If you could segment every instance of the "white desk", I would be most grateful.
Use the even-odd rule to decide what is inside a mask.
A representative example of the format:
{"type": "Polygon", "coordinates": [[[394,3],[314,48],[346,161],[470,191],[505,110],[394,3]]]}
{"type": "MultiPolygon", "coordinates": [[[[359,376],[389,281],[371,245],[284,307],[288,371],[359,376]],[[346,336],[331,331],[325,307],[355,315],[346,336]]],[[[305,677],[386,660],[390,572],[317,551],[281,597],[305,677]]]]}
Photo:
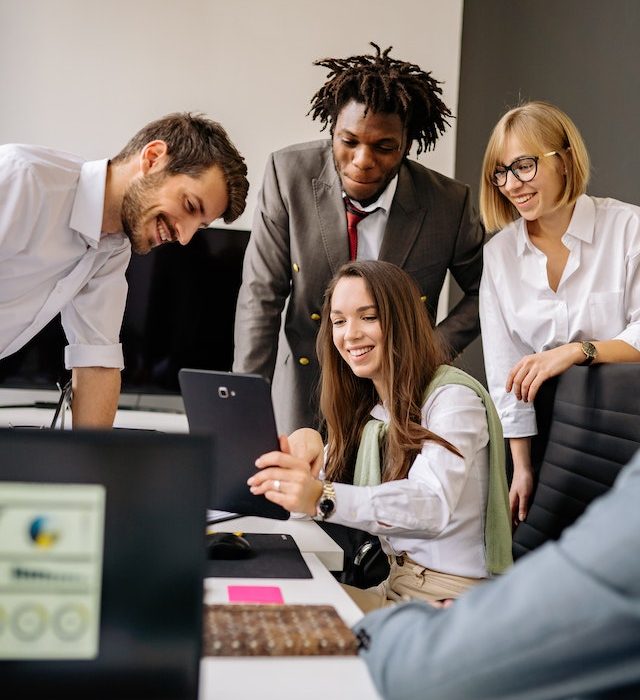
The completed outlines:
{"type": "MultiPolygon", "coordinates": [[[[199,699],[204,700],[315,700],[380,700],[363,661],[357,657],[316,656],[312,657],[204,657],[201,662],[199,699]]],[[[303,554],[314,579],[274,579],[208,578],[205,582],[205,603],[227,603],[227,585],[264,585],[279,586],[286,604],[332,604],[348,626],[353,625],[363,614],[314,554],[303,554]]]]}
{"type": "MultiPolygon", "coordinates": [[[[165,432],[188,433],[188,421],[184,414],[153,411],[119,409],[114,420],[114,427],[121,428],[155,430],[165,432]]],[[[0,407],[0,427],[23,427],[46,428],[50,426],[54,413],[54,408],[26,407],[0,407]]],[[[71,416],[68,410],[65,419],[65,428],[71,429],[71,416]]]]}
{"type": "Polygon", "coordinates": [[[302,519],[294,518],[287,520],[279,520],[250,516],[246,516],[210,525],[210,529],[225,532],[233,532],[240,531],[248,533],[282,533],[289,534],[293,537],[301,552],[315,554],[324,566],[330,571],[343,571],[344,557],[343,551],[330,536],[311,519],[307,518],[302,519]]]}
{"type": "MultiPolygon", "coordinates": [[[[365,664],[357,657],[287,657],[203,658],[201,663],[199,700],[285,700],[292,698],[303,700],[380,700],[370,678],[365,664]]],[[[211,526],[216,530],[291,534],[298,544],[314,579],[234,579],[210,578],[205,581],[205,602],[227,602],[227,585],[279,585],[286,604],[332,604],[349,627],[361,617],[361,612],[329,572],[343,570],[343,551],[314,521],[307,519],[274,520],[249,516],[234,519],[211,526]]],[[[185,415],[146,411],[118,410],[115,427],[152,429],[168,432],[187,432],[188,428],[185,415]]],[[[42,408],[0,407],[0,426],[14,426],[49,427],[54,409],[42,408]]],[[[66,427],[70,427],[71,419],[67,416],[66,427]]]]}

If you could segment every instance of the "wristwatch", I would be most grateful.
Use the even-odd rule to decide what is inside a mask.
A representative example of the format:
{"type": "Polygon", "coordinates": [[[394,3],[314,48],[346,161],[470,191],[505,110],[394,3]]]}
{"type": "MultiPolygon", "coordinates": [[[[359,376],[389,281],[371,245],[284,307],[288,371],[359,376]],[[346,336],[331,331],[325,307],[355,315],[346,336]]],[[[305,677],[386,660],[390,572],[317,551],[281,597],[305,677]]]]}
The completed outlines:
{"type": "Polygon", "coordinates": [[[334,512],[336,505],[336,496],[334,487],[332,482],[328,481],[323,481],[322,493],[317,505],[317,509],[316,520],[324,521],[334,512]]]}
{"type": "Polygon", "coordinates": [[[585,360],[579,365],[584,366],[588,366],[596,359],[597,355],[597,350],[595,346],[592,342],[588,341],[581,341],[581,349],[585,356],[585,360]]]}

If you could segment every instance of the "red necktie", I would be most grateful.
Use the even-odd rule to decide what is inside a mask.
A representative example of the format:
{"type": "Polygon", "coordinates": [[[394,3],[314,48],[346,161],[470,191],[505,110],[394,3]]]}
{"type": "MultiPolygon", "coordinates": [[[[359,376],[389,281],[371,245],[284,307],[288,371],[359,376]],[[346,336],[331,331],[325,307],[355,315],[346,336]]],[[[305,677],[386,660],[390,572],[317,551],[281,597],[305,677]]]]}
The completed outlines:
{"type": "Polygon", "coordinates": [[[373,212],[366,212],[361,210],[354,206],[348,198],[344,198],[346,213],[349,244],[349,260],[356,260],[357,254],[357,245],[358,241],[357,232],[357,226],[359,222],[373,212]]]}

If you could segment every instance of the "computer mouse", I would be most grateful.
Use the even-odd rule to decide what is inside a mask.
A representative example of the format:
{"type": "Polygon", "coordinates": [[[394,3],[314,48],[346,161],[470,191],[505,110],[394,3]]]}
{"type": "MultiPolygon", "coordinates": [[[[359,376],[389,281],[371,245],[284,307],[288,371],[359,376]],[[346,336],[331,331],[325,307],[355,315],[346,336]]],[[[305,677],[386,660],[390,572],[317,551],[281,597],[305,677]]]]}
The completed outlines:
{"type": "Polygon", "coordinates": [[[208,533],[206,537],[206,546],[208,559],[243,559],[251,557],[254,554],[250,543],[241,535],[228,532],[217,532],[215,533],[208,533]]]}

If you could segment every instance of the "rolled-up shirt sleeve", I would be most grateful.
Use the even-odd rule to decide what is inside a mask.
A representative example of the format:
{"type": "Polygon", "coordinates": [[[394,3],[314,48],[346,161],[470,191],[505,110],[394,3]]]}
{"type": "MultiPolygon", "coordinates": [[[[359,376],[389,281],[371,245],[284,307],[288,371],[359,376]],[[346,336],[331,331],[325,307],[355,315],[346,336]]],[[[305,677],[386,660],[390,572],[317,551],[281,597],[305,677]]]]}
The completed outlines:
{"type": "Polygon", "coordinates": [[[614,338],[626,342],[640,352],[640,250],[634,254],[629,256],[626,266],[627,271],[625,289],[625,312],[628,323],[627,327],[614,338]]]}
{"type": "Polygon", "coordinates": [[[65,349],[65,366],[69,369],[76,367],[106,367],[122,369],[124,365],[122,346],[119,340],[127,293],[125,273],[130,257],[131,250],[127,239],[115,240],[104,263],[77,294],[61,311],[62,322],[69,345],[65,349]]]}
{"type": "Polygon", "coordinates": [[[446,385],[434,391],[423,410],[423,424],[431,431],[448,441],[460,451],[461,457],[432,440],[425,441],[421,452],[412,464],[406,479],[366,487],[335,483],[336,510],[329,520],[340,524],[358,528],[379,535],[400,535],[426,537],[436,537],[444,530],[450,521],[477,458],[477,453],[488,445],[488,432],[485,408],[481,400],[473,390],[459,385],[446,385]]]}

